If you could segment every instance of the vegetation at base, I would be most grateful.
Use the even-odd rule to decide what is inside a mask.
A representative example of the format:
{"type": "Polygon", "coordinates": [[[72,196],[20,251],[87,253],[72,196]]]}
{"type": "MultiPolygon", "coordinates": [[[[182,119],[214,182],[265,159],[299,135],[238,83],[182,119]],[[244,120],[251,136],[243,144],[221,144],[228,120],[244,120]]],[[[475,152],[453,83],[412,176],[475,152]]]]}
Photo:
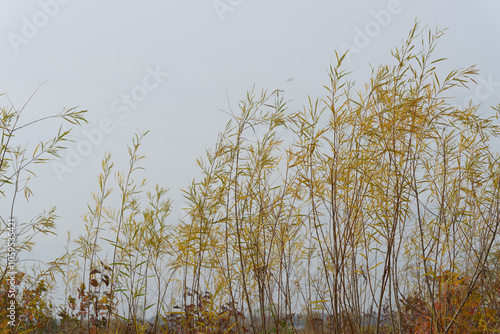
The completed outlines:
{"type": "MultiPolygon", "coordinates": [[[[129,162],[122,170],[114,164],[111,154],[105,154],[95,191],[83,217],[86,232],[74,239],[68,234],[66,253],[52,262],[32,267],[19,267],[14,279],[17,288],[14,326],[8,325],[9,287],[13,280],[8,274],[6,252],[1,253],[0,328],[9,333],[455,333],[498,333],[500,329],[500,156],[490,148],[500,134],[499,118],[500,106],[494,107],[492,118],[479,114],[479,105],[456,106],[451,95],[465,92],[479,72],[472,66],[443,74],[440,65],[446,60],[433,55],[443,30],[420,29],[416,23],[403,44],[392,52],[394,63],[373,68],[371,79],[358,91],[343,64],[344,55],[336,55],[336,63],[329,68],[324,99],[310,100],[301,111],[289,111],[282,91],[256,93],[253,88],[244,96],[213,148],[196,161],[201,173],[184,191],[187,214],[178,222],[169,221],[172,205],[165,187],[148,185],[142,165],[141,142],[147,132],[136,134],[128,148],[129,162]],[[54,298],[56,283],[64,300],[54,298]]],[[[58,158],[70,131],[60,130],[55,137],[33,148],[13,145],[15,134],[25,126],[35,126],[38,121],[18,126],[21,110],[1,108],[0,197],[13,210],[2,214],[2,249],[7,249],[7,219],[15,215],[14,206],[20,192],[27,200],[32,194],[27,185],[35,164],[58,158]]],[[[16,252],[30,253],[37,234],[55,233],[56,209],[51,208],[27,223],[19,223],[16,252]]],[[[72,108],[52,117],[77,125],[85,121],[84,112],[72,108]]]]}

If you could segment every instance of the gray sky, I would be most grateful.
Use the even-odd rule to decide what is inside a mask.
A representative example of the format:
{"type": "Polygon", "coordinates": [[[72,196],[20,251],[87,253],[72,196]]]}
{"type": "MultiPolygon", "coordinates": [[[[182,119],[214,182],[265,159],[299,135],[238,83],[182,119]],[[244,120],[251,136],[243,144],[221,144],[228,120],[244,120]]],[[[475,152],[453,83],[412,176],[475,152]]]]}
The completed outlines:
{"type": "MultiPolygon", "coordinates": [[[[361,82],[370,78],[369,62],[375,66],[390,59],[390,51],[405,39],[416,17],[425,25],[449,27],[448,32],[438,46],[437,55],[448,58],[447,65],[451,68],[477,64],[481,72],[481,86],[469,93],[483,102],[485,111],[489,112],[488,105],[500,103],[500,19],[500,1],[401,1],[249,0],[130,1],[60,0],[20,1],[3,0],[0,4],[0,92],[6,92],[17,107],[21,106],[38,87],[43,84],[25,111],[25,121],[60,112],[61,108],[77,106],[88,111],[89,125],[75,129],[70,151],[63,153],[65,173],[57,173],[51,163],[38,168],[39,178],[32,182],[34,196],[28,205],[18,202],[17,219],[26,220],[51,205],[58,205],[60,239],[49,237],[39,240],[39,247],[48,258],[62,254],[67,230],[73,230],[73,237],[84,228],[80,217],[91,198],[91,192],[97,189],[97,176],[104,152],[111,151],[121,169],[125,169],[126,147],[137,129],[149,129],[142,151],[148,158],[143,162],[151,185],[156,183],[171,188],[170,195],[175,201],[172,222],[181,215],[182,197],[180,192],[198,172],[194,160],[214,145],[218,132],[224,128],[229,117],[219,110],[228,110],[228,99],[234,107],[242,95],[255,84],[257,89],[283,89],[293,111],[306,103],[308,94],[317,99],[324,94],[323,84],[327,83],[326,71],[334,57],[334,51],[354,47],[348,68],[354,70],[353,77],[361,82]],[[100,128],[102,139],[87,147],[85,133],[100,128]],[[69,165],[66,161],[71,150],[77,153],[85,148],[87,155],[69,165]]],[[[55,128],[46,123],[27,132],[17,139],[19,144],[47,137],[55,128]]]]}

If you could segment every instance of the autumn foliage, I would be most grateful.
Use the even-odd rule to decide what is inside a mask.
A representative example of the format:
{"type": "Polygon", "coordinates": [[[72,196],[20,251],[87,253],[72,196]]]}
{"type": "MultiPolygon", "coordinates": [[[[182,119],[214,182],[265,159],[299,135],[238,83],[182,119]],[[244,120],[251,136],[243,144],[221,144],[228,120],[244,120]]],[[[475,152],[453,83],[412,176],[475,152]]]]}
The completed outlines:
{"type": "MultiPolygon", "coordinates": [[[[0,291],[2,329],[13,332],[82,333],[490,333],[500,332],[500,156],[492,148],[500,133],[498,118],[499,106],[480,114],[478,105],[457,106],[452,96],[466,93],[479,73],[474,67],[460,68],[444,74],[440,66],[447,60],[433,56],[443,30],[421,30],[416,23],[401,46],[392,51],[393,63],[374,68],[370,79],[363,87],[350,80],[344,65],[345,55],[336,55],[336,62],[329,68],[324,99],[310,99],[301,111],[290,111],[282,91],[256,93],[252,88],[239,103],[237,111],[229,110],[230,119],[213,148],[196,161],[201,174],[185,188],[186,214],[178,223],[169,220],[172,202],[166,197],[167,189],[159,186],[148,188],[141,163],[140,144],[145,133],[136,134],[129,148],[129,162],[124,171],[116,168],[109,153],[104,157],[93,200],[83,217],[86,232],[74,240],[68,236],[67,253],[29,275],[25,268],[18,273],[17,326],[9,328],[6,316],[8,301],[4,274],[0,291]],[[50,294],[57,281],[64,286],[63,303],[55,303],[50,294]]],[[[19,112],[2,108],[2,194],[22,190],[9,168],[32,166],[15,163],[13,159],[25,159],[27,152],[8,146],[19,112]]],[[[33,231],[52,234],[56,215],[50,210],[30,223],[33,231]]],[[[56,157],[68,132],[61,132],[53,140],[41,146],[42,153],[56,157]]],[[[72,123],[84,122],[83,113],[71,110],[59,115],[72,123]]],[[[29,252],[31,243],[20,244],[20,251],[29,252]]]]}

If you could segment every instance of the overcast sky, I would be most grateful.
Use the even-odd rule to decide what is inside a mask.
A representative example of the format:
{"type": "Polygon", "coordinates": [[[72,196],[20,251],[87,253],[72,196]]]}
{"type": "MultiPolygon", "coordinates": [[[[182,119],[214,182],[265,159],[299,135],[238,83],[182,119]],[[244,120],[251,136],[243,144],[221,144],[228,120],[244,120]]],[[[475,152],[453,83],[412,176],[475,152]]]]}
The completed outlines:
{"type": "MultiPolygon", "coordinates": [[[[27,1],[1,0],[0,5],[0,92],[6,92],[16,107],[20,107],[38,87],[42,85],[25,111],[25,119],[30,120],[56,113],[63,109],[76,106],[88,110],[89,124],[74,130],[70,150],[63,153],[63,170],[52,163],[37,168],[39,178],[32,182],[34,195],[29,205],[19,202],[16,212],[19,220],[26,220],[53,204],[58,206],[60,239],[49,237],[39,240],[39,245],[51,256],[62,255],[66,230],[83,231],[81,217],[97,185],[100,162],[106,150],[112,153],[121,168],[125,170],[126,146],[137,129],[149,129],[142,152],[148,156],[143,163],[151,184],[157,183],[171,189],[170,195],[175,201],[172,223],[181,215],[182,197],[180,192],[198,172],[194,162],[206,149],[214,145],[218,132],[222,130],[229,117],[220,110],[228,110],[228,101],[235,106],[244,93],[255,84],[257,89],[283,89],[292,109],[306,103],[308,94],[317,99],[324,94],[323,84],[327,83],[326,71],[334,57],[335,50],[353,49],[349,65],[355,79],[361,81],[369,79],[370,67],[389,60],[391,51],[406,37],[416,17],[425,25],[449,27],[448,32],[439,45],[436,55],[449,58],[445,66],[460,67],[477,64],[482,78],[477,94],[488,113],[488,106],[500,102],[500,36],[500,1],[410,1],[244,0],[187,0],[183,1],[137,0],[53,0],[27,1]],[[101,133],[89,148],[85,133],[101,133]],[[79,156],[68,162],[70,151],[79,156]]],[[[49,122],[23,133],[16,143],[24,143],[49,136],[54,129],[49,122]]]]}

